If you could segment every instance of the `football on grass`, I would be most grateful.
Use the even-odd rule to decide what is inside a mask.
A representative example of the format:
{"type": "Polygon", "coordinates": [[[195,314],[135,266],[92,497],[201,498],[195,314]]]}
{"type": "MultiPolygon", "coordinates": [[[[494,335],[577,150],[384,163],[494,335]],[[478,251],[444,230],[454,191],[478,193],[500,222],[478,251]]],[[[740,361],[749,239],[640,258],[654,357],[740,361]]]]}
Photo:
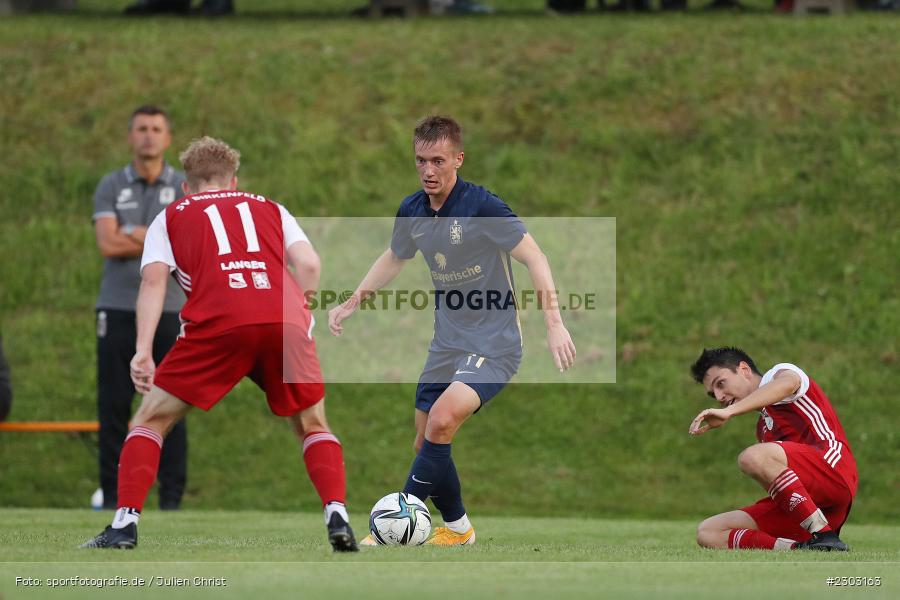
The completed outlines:
{"type": "Polygon", "coordinates": [[[413,495],[399,492],[386,495],[375,504],[370,514],[369,526],[373,539],[381,545],[420,545],[426,541],[431,531],[431,517],[427,507],[420,499],[413,495]]]}

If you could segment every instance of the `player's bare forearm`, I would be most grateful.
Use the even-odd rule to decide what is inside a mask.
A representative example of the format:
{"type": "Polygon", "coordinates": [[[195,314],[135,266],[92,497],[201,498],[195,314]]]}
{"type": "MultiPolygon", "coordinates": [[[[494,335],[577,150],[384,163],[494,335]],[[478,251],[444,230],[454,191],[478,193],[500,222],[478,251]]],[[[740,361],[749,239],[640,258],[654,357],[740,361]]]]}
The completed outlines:
{"type": "Polygon", "coordinates": [[[560,371],[564,371],[573,365],[576,354],[576,349],[569,333],[564,325],[559,311],[557,293],[548,260],[532,237],[526,233],[523,239],[511,252],[511,256],[526,266],[528,270],[543,313],[547,334],[548,347],[554,359],[556,366],[560,371]]]}
{"type": "Polygon", "coordinates": [[[363,300],[369,295],[381,289],[396,278],[403,268],[407,261],[399,258],[391,249],[387,249],[383,254],[376,259],[354,293],[354,297],[359,301],[363,300]]]}
{"type": "Polygon", "coordinates": [[[313,293],[318,290],[321,274],[321,262],[318,255],[308,242],[296,242],[288,248],[288,254],[289,260],[294,269],[293,276],[295,280],[305,294],[313,293]]]}
{"type": "Polygon", "coordinates": [[[295,270],[293,274],[294,277],[304,294],[314,294],[318,289],[321,272],[319,269],[307,266],[295,270]]]}
{"type": "Polygon", "coordinates": [[[547,257],[541,253],[527,266],[537,296],[540,300],[545,326],[549,329],[554,326],[563,324],[558,305],[557,293],[547,257]]]}
{"type": "Polygon", "coordinates": [[[400,258],[389,248],[380,256],[374,262],[360,284],[349,299],[329,311],[329,329],[335,337],[341,335],[343,330],[342,322],[351,316],[356,310],[362,301],[392,281],[400,272],[407,261],[400,258]]]}
{"type": "Polygon", "coordinates": [[[169,270],[168,266],[162,263],[152,263],[145,266],[142,271],[142,280],[139,291],[136,307],[137,330],[136,353],[147,352],[152,353],[153,342],[164,304],[169,270]]]}
{"type": "Polygon", "coordinates": [[[755,411],[780,401],[792,395],[798,388],[800,384],[799,376],[790,371],[779,371],[773,380],[742,399],[724,408],[717,408],[706,409],[696,416],[689,428],[689,434],[694,435],[700,435],[711,429],[720,427],[733,417],[739,415],[755,411]]]}
{"type": "Polygon", "coordinates": [[[524,265],[529,272],[544,318],[545,324],[549,330],[553,326],[562,324],[562,320],[558,305],[557,293],[548,260],[532,237],[527,234],[522,241],[510,252],[511,256],[524,265]]]}
{"type": "Polygon", "coordinates": [[[780,401],[792,395],[800,387],[800,377],[791,371],[780,371],[771,381],[756,390],[741,400],[734,403],[725,409],[731,417],[756,411],[780,401]]]}

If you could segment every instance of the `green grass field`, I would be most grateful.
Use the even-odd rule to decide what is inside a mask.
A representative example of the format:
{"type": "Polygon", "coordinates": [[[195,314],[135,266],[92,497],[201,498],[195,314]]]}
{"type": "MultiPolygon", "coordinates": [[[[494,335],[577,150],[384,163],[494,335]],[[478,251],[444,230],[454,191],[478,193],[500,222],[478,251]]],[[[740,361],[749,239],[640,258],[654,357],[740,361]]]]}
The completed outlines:
{"type": "MultiPolygon", "coordinates": [[[[104,527],[108,515],[81,510],[0,509],[0,547],[4,548],[0,568],[0,593],[9,598],[90,597],[120,595],[147,597],[173,593],[214,597],[318,598],[477,597],[596,597],[753,598],[790,591],[790,597],[843,597],[850,591],[870,597],[896,597],[900,592],[900,555],[896,543],[900,527],[848,525],[842,535],[853,546],[849,554],[740,552],[703,550],[693,543],[695,522],[493,517],[477,518],[478,543],[467,548],[367,548],[355,555],[334,555],[329,551],[320,514],[249,511],[186,511],[179,513],[145,512],[136,551],[83,551],[74,547],[104,527]],[[48,578],[115,578],[143,577],[147,586],[141,589],[72,587],[49,589],[48,578]],[[225,578],[228,587],[171,588],[159,586],[156,578],[225,578]],[[881,577],[881,586],[866,589],[827,587],[826,577],[881,577]],[[42,589],[14,585],[16,577],[44,579],[42,589]]],[[[365,514],[353,515],[358,530],[364,529],[365,514]]]]}
{"type": "MultiPolygon", "coordinates": [[[[17,393],[11,419],[92,419],[96,415],[93,316],[101,263],[90,226],[91,196],[99,177],[127,161],[123,127],[130,108],[147,100],[165,104],[174,115],[175,151],[201,132],[221,136],[243,150],[242,185],[283,202],[299,216],[387,216],[417,186],[408,142],[413,122],[427,112],[452,112],[467,126],[467,158],[461,174],[494,190],[523,216],[607,216],[617,218],[616,323],[616,385],[513,385],[463,430],[455,449],[470,505],[491,514],[542,514],[564,493],[570,514],[697,518],[755,499],[760,491],[738,473],[733,459],[753,438],[753,418],[745,417],[702,439],[688,439],[687,424],[708,401],[687,375],[687,366],[703,346],[740,343],[764,366],[786,359],[805,367],[827,391],[844,422],[863,475],[851,522],[899,522],[900,448],[895,400],[900,310],[895,278],[900,226],[897,134],[900,129],[900,21],[879,14],[840,19],[784,19],[759,15],[693,15],[687,18],[553,18],[512,14],[493,18],[370,22],[353,19],[128,20],[94,13],[78,17],[32,16],[0,20],[1,181],[16,193],[0,196],[0,300],[3,335],[17,393]],[[533,489],[511,499],[507,489],[533,489]]],[[[191,450],[187,507],[235,509],[255,505],[258,489],[272,490],[273,510],[315,506],[314,493],[297,473],[296,446],[282,423],[270,417],[253,385],[241,385],[209,415],[189,415],[191,450]]],[[[395,487],[411,459],[412,385],[333,385],[329,390],[329,420],[346,445],[351,500],[374,498],[395,487]]],[[[97,484],[95,460],[77,439],[62,435],[0,435],[0,505],[83,508],[97,484]]],[[[357,273],[323,273],[323,286],[361,277],[370,257],[359,257],[357,273]]],[[[526,339],[526,353],[544,352],[542,339],[526,339]]]]}

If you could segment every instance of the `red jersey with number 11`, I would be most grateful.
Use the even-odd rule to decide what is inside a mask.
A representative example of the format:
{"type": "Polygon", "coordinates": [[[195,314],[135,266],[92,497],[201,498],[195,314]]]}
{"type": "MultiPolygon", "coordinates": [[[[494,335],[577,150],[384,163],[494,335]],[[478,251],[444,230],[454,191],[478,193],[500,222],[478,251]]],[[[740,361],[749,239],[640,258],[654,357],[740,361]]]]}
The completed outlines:
{"type": "Polygon", "coordinates": [[[261,196],[238,191],[209,191],[188,196],[171,205],[157,217],[147,232],[141,268],[154,261],[167,263],[188,299],[181,312],[186,337],[209,337],[239,326],[270,323],[287,323],[311,330],[312,318],[298,285],[287,270],[286,248],[297,241],[309,241],[284,207],[261,196]]]}

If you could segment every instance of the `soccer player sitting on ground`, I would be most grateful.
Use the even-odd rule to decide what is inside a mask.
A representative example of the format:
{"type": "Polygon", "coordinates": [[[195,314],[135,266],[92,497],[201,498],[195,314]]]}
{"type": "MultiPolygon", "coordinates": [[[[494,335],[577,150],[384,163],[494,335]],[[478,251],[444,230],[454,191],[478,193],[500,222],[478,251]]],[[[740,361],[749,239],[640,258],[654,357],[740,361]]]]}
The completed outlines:
{"type": "Polygon", "coordinates": [[[130,373],[138,391],[145,394],[119,458],[118,504],[114,522],[82,548],[134,548],[137,543],[137,525],[143,504],[157,471],[163,438],[193,405],[208,411],[246,375],[264,390],[272,413],[289,418],[301,442],[307,472],[323,503],[329,539],[335,551],[357,551],[345,505],[345,475],[341,445],[325,423],[324,387],[312,334],[312,318],[302,294],[317,290],[321,261],[299,226],[283,206],[257,195],[236,191],[239,153],[221,141],[206,137],[193,141],[180,157],[187,176],[183,191],[189,196],[171,205],[154,220],[147,232],[141,266],[142,280],[137,302],[137,342],[130,373]],[[152,344],[170,272],[189,296],[181,315],[184,329],[174,346],[156,370],[152,356],[152,344]],[[293,277],[287,268],[288,260],[295,270],[293,277]]]}
{"type": "Polygon", "coordinates": [[[703,351],[691,368],[692,375],[723,408],[705,409],[693,421],[688,430],[693,436],[724,425],[731,417],[758,410],[757,443],[742,451],[738,458],[739,468],[768,490],[769,496],[748,507],[710,517],[698,526],[697,540],[699,545],[711,548],[756,549],[805,549],[847,551],[848,547],[839,538],[840,529],[846,520],[857,489],[858,479],[856,464],[841,423],[824,392],[805,372],[793,364],[779,363],[762,375],[748,354],[736,348],[717,348],[703,351]]]}
{"type": "MultiPolygon", "coordinates": [[[[415,394],[415,457],[403,491],[426,501],[430,497],[446,522],[427,543],[437,545],[466,545],[475,543],[475,534],[463,504],[459,478],[451,454],[451,440],[464,422],[503,389],[520,365],[522,343],[509,256],[526,265],[542,306],[549,349],[560,372],[574,363],[575,347],[556,306],[555,287],[547,259],[523,224],[503,201],[483,188],[456,177],[464,158],[461,128],[452,118],[431,116],[418,123],[413,138],[416,165],[423,189],[404,199],[396,216],[390,247],[375,261],[350,299],[329,312],[329,327],[336,336],[342,334],[342,322],[354,313],[363,302],[394,279],[409,260],[420,250],[430,270],[435,291],[434,336],[415,394]],[[467,300],[453,307],[453,295],[467,300]],[[504,300],[492,306],[491,298],[504,300]]],[[[375,545],[369,535],[360,544],[375,545]]]]}

